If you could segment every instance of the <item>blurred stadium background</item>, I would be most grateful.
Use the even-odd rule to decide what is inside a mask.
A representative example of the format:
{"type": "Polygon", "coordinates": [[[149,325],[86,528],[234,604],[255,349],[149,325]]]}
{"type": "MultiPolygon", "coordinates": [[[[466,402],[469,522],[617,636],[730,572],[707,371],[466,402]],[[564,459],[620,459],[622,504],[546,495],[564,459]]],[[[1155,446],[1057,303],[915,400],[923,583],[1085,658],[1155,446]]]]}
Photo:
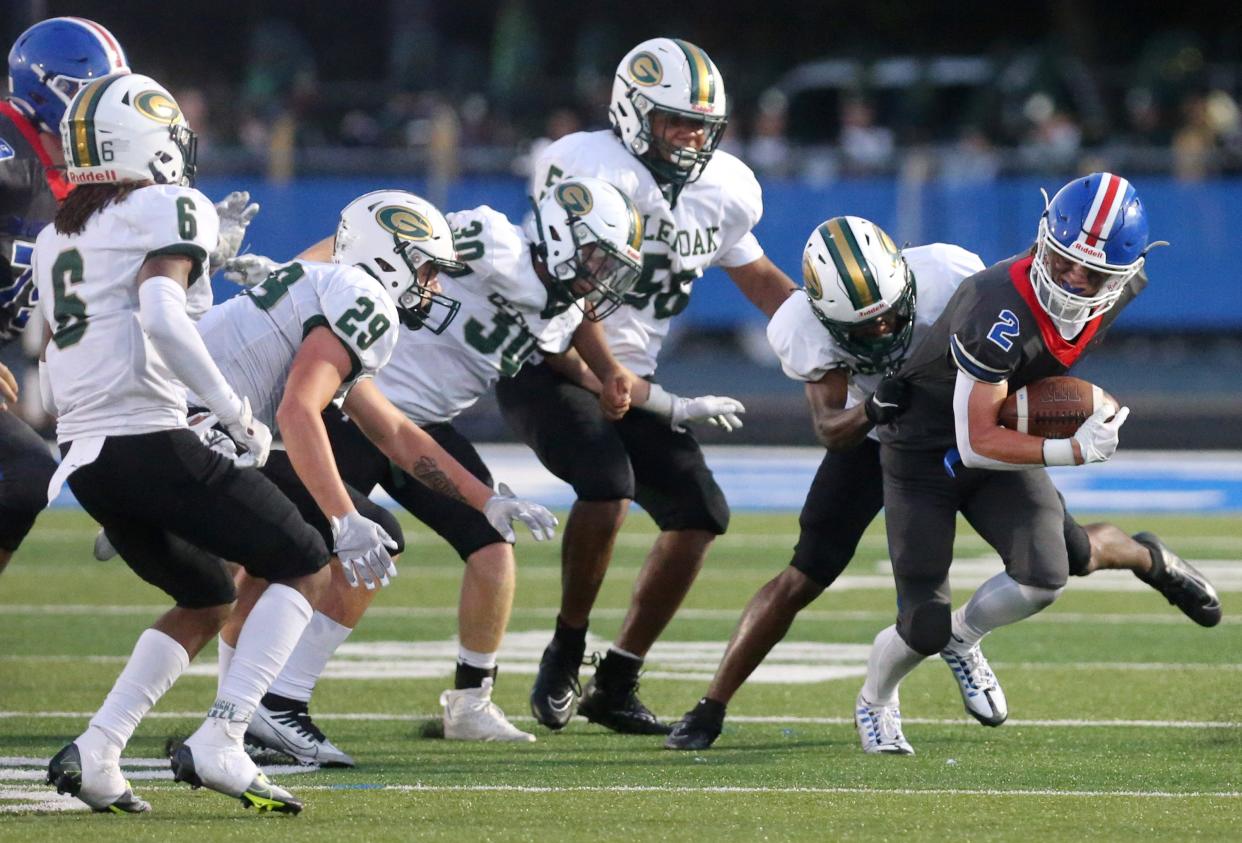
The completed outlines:
{"type": "MultiPolygon", "coordinates": [[[[336,0],[222,2],[175,6],[163,0],[7,0],[0,30],[9,43],[30,23],[52,15],[81,15],[104,22],[126,46],[131,66],[168,84],[200,136],[200,187],[213,198],[243,187],[264,205],[247,245],[253,251],[286,258],[332,230],[339,207],[364,190],[396,185],[422,192],[447,211],[487,203],[516,218],[526,209],[526,169],[540,146],[572,130],[604,128],[612,74],[622,54],[641,39],[663,34],[685,37],[706,49],[722,70],[732,106],[726,145],[755,169],[764,187],[765,215],[756,232],[770,256],[796,280],[805,234],[826,216],[848,213],[874,218],[901,242],[958,242],[991,263],[1028,246],[1042,207],[1039,191],[1095,169],[1116,169],[1134,181],[1151,213],[1153,236],[1173,242],[1150,260],[1151,287],[1121,318],[1112,340],[1076,372],[1105,386],[1133,407],[1126,445],[1144,448],[1241,448],[1242,304],[1233,254],[1236,230],[1242,227],[1242,19],[1222,16],[1216,4],[1129,3],[1124,9],[1069,0],[1023,3],[772,0],[747,6],[697,0],[656,6],[561,0],[382,0],[344,5],[336,0]]],[[[731,437],[705,432],[706,441],[813,445],[800,386],[782,376],[763,336],[763,319],[717,269],[702,278],[661,362],[661,380],[674,391],[736,395],[748,406],[747,427],[731,437]]],[[[461,420],[470,436],[495,442],[510,436],[490,401],[461,420]]],[[[237,291],[217,281],[220,299],[237,291]]]]}

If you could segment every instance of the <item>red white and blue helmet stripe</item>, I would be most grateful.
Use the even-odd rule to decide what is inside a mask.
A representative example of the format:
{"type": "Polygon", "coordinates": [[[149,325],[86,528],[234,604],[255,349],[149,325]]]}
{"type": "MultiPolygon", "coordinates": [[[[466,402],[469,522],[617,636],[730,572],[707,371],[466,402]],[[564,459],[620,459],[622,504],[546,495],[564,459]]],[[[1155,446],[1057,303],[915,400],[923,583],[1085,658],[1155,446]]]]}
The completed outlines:
{"type": "Polygon", "coordinates": [[[1148,222],[1146,213],[1133,186],[1126,179],[1105,171],[1074,180],[1058,191],[1049,204],[1047,211],[1048,233],[1062,253],[1085,264],[1115,271],[1130,267],[1141,258],[1148,245],[1148,222]]]}

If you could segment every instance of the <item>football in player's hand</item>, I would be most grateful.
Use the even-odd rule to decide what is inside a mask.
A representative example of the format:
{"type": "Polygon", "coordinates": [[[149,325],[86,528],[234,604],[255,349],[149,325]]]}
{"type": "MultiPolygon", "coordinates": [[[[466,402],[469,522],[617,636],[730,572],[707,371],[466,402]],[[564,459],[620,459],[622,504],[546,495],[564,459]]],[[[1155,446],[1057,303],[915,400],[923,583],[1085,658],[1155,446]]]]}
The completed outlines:
{"type": "Polygon", "coordinates": [[[1121,406],[1114,398],[1098,386],[1076,377],[1059,376],[1036,380],[1009,395],[1002,405],[998,420],[1001,426],[1027,434],[1056,439],[1070,438],[1095,410],[1107,402],[1115,411],[1121,406]]]}

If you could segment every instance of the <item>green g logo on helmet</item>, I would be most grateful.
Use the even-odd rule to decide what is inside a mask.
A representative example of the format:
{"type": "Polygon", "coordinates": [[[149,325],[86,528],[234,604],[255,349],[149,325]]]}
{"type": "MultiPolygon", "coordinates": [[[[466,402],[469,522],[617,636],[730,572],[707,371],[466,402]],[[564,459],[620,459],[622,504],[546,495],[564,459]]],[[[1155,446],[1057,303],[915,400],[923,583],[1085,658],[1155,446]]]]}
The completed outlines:
{"type": "Polygon", "coordinates": [[[385,230],[404,240],[417,241],[422,241],[430,239],[433,233],[432,225],[424,216],[416,211],[406,207],[395,205],[387,205],[376,211],[375,217],[379,225],[385,230]]]}
{"type": "Polygon", "coordinates": [[[161,91],[144,91],[133,97],[133,106],[139,113],[157,123],[168,125],[178,122],[182,116],[179,108],[169,95],[161,91]]]}
{"type": "Polygon", "coordinates": [[[659,84],[663,76],[661,63],[654,54],[645,51],[637,54],[631,59],[628,69],[630,77],[636,84],[647,87],[659,84]]]}
{"type": "Polygon", "coordinates": [[[593,206],[593,196],[586,186],[580,183],[571,181],[563,183],[556,188],[555,195],[556,201],[568,212],[576,216],[583,216],[589,213],[593,206]]]}
{"type": "Polygon", "coordinates": [[[804,257],[802,268],[802,272],[805,290],[809,298],[813,300],[820,300],[823,296],[823,292],[822,285],[818,278],[813,265],[809,257],[804,257]]]}

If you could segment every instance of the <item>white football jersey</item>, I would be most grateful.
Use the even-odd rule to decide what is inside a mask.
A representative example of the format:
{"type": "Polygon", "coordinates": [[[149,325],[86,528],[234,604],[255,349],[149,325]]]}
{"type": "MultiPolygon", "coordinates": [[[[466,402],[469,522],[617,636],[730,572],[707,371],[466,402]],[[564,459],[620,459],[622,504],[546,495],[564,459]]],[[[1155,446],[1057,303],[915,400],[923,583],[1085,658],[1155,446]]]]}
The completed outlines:
{"type": "MultiPolygon", "coordinates": [[[[770,320],[767,330],[768,340],[780,360],[783,371],[792,379],[808,382],[818,381],[829,371],[842,368],[848,369],[850,379],[846,406],[851,407],[866,400],[882,378],[882,373],[859,374],[852,370],[853,357],[841,349],[814,313],[804,290],[794,292],[782,305],[770,320]]],[[[902,253],[915,279],[917,294],[915,318],[911,347],[915,346],[942,312],[961,281],[985,268],[979,256],[955,245],[938,243],[904,249],[902,253]]],[[[875,430],[868,435],[875,439],[875,430]]]]}
{"type": "Polygon", "coordinates": [[[36,240],[33,263],[43,313],[54,334],[47,350],[47,368],[58,411],[57,436],[62,443],[86,436],[133,435],[186,426],[185,391],[144,334],[140,321],[138,272],[150,255],[185,255],[196,262],[190,277],[192,292],[208,287],[207,256],[216,247],[219,221],[211,201],[195,189],[169,185],[153,185],[137,189],[126,198],[95,213],[79,235],[58,234],[53,224],[45,227],[36,240]]]}
{"type": "Polygon", "coordinates": [[[272,428],[283,396],[290,368],[305,336],[316,327],[325,326],[339,338],[349,353],[353,365],[351,373],[336,395],[339,400],[361,378],[374,376],[389,360],[397,343],[399,320],[396,308],[378,281],[357,267],[297,260],[275,269],[263,283],[211,309],[198,323],[199,332],[223,376],[240,396],[249,397],[254,416],[272,428]]]}
{"type": "Polygon", "coordinates": [[[438,276],[444,293],[462,303],[459,313],[442,334],[403,328],[392,361],[377,375],[376,385],[408,417],[419,425],[449,421],[472,405],[502,377],[514,375],[535,350],[559,351],[564,331],[571,335],[583,317],[578,306],[549,302],[549,292],[532,267],[530,242],[523,231],[490,207],[447,214],[459,259],[467,263],[467,271],[454,277],[438,276]],[[556,338],[545,342],[544,333],[550,331],[556,338]]]}
{"type": "Polygon", "coordinates": [[[764,255],[751,230],[763,214],[760,186],[749,168],[730,153],[717,150],[699,179],[685,186],[672,207],[647,167],[626,149],[610,130],[573,133],[551,144],[538,157],[532,179],[532,195],[540,197],[561,179],[572,176],[597,177],[609,182],[631,197],[644,216],[643,274],[626,303],[601,322],[615,357],[641,377],[653,374],[671,318],[686,308],[694,281],[710,266],[734,267],[749,264],[764,255]]]}

